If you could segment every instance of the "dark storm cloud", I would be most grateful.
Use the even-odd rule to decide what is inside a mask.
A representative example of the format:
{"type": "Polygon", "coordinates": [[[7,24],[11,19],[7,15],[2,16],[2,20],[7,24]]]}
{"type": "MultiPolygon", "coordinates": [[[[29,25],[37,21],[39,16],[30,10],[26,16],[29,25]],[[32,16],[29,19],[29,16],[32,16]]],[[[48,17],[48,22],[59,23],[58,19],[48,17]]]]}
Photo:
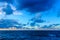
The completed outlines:
{"type": "Polygon", "coordinates": [[[36,24],[37,23],[34,22],[30,23],[30,26],[35,26],[36,24]]]}
{"type": "Polygon", "coordinates": [[[20,28],[24,28],[22,27],[28,25],[26,24],[18,23],[17,21],[10,19],[0,19],[0,28],[6,28],[13,27],[20,28]]]}
{"type": "Polygon", "coordinates": [[[13,0],[0,0],[0,2],[2,2],[13,3],[13,0]]]}
{"type": "MultiPolygon", "coordinates": [[[[19,27],[15,25],[19,25],[19,23],[14,20],[10,20],[10,19],[0,19],[0,28],[19,27]]],[[[20,26],[19,26],[20,27],[20,26]]]]}
{"type": "Polygon", "coordinates": [[[25,8],[29,10],[26,10],[33,13],[40,12],[41,12],[51,9],[54,3],[54,0],[21,0],[21,2],[18,1],[20,0],[16,1],[20,4],[19,7],[18,5],[19,9],[25,9],[25,8]]]}
{"type": "MultiPolygon", "coordinates": [[[[23,10],[28,9],[25,11],[33,13],[41,12],[51,9],[54,3],[54,0],[0,0],[0,2],[8,2],[6,3],[11,4],[15,6],[17,10],[23,10]]],[[[12,10],[8,5],[7,8],[5,10],[6,14],[13,14],[12,13],[13,11],[12,10]],[[10,10],[10,13],[9,12],[10,10]]]]}
{"type": "Polygon", "coordinates": [[[60,24],[49,24],[51,25],[46,26],[48,25],[45,25],[41,28],[53,28],[59,25],[60,25],[60,24]]]}
{"type": "Polygon", "coordinates": [[[7,13],[5,14],[8,15],[9,15],[13,13],[13,9],[12,11],[10,4],[12,4],[12,6],[14,1],[12,0],[0,0],[0,2],[4,3],[4,2],[8,3],[7,7],[2,10],[7,13]]]}
{"type": "Polygon", "coordinates": [[[37,18],[32,18],[31,21],[33,21],[37,23],[42,23],[46,21],[40,18],[39,18],[35,19],[37,18]]]}
{"type": "Polygon", "coordinates": [[[41,23],[46,22],[44,20],[40,19],[36,19],[35,22],[37,23],[41,23]]]}
{"type": "Polygon", "coordinates": [[[9,15],[13,13],[13,11],[10,6],[11,5],[7,5],[7,7],[2,10],[7,13],[5,14],[8,15],[9,15]]]}
{"type": "Polygon", "coordinates": [[[39,24],[36,25],[36,23],[41,23],[46,22],[46,21],[40,18],[35,19],[37,18],[33,18],[29,21],[33,21],[30,23],[30,26],[39,26],[39,24]]]}

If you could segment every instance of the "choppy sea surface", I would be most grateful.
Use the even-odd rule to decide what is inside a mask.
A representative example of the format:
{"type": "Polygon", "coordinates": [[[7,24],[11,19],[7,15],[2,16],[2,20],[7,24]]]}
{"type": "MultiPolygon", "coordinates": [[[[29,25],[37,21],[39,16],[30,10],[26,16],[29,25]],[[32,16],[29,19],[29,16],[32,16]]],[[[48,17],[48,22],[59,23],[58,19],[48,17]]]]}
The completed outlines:
{"type": "Polygon", "coordinates": [[[47,30],[43,31],[45,30],[40,31],[42,30],[16,30],[10,31],[6,31],[2,30],[4,31],[0,30],[0,40],[60,40],[60,31],[58,30],[49,30],[49,31],[47,30]]]}

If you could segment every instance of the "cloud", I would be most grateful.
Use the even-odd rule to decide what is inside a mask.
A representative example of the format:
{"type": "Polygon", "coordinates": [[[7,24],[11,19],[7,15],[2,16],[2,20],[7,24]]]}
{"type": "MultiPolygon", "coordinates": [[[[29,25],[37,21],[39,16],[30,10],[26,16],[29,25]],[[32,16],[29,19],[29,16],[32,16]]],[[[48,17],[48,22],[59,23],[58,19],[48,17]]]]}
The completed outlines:
{"type": "Polygon", "coordinates": [[[18,27],[19,26],[16,26],[20,24],[14,20],[6,19],[0,19],[0,28],[5,28],[14,27],[18,27]]]}
{"type": "MultiPolygon", "coordinates": [[[[0,2],[7,2],[8,3],[8,6],[6,7],[6,9],[4,9],[7,15],[9,15],[12,14],[13,11],[9,4],[12,4],[13,6],[16,7],[16,10],[24,10],[28,12],[31,12],[31,13],[43,12],[43,11],[46,11],[52,8],[53,4],[54,4],[54,0],[0,0],[0,2]],[[25,9],[26,9],[26,10],[25,9]]],[[[14,10],[15,10],[15,9],[14,10]]]]}
{"type": "Polygon", "coordinates": [[[40,18],[33,18],[29,21],[33,21],[30,23],[30,26],[39,26],[39,23],[43,23],[46,22],[46,21],[40,18]]]}
{"type": "Polygon", "coordinates": [[[0,0],[0,2],[2,2],[13,3],[13,0],[0,0]]]}
{"type": "Polygon", "coordinates": [[[44,20],[40,19],[36,19],[35,22],[37,23],[41,23],[46,22],[44,20]]]}
{"type": "Polygon", "coordinates": [[[1,4],[3,3],[4,4],[0,6],[5,8],[1,9],[5,12],[6,12],[6,15],[9,15],[13,13],[13,11],[10,5],[11,3],[12,5],[14,1],[12,0],[0,0],[1,4]]]}
{"type": "Polygon", "coordinates": [[[46,22],[40,18],[34,19],[36,18],[32,18],[31,21],[33,21],[37,23],[41,23],[46,22]]]}
{"type": "Polygon", "coordinates": [[[6,12],[6,15],[9,15],[13,13],[13,11],[9,4],[8,4],[6,8],[3,8],[3,11],[6,12]]]}
{"type": "Polygon", "coordinates": [[[15,11],[14,10],[13,15],[22,15],[24,14],[20,11],[15,11]]]}
{"type": "Polygon", "coordinates": [[[35,26],[36,24],[37,23],[34,22],[30,23],[30,26],[35,26]]]}
{"type": "Polygon", "coordinates": [[[45,25],[41,28],[57,28],[58,25],[59,27],[60,24],[51,24],[49,25],[45,25]]]}
{"type": "Polygon", "coordinates": [[[20,3],[19,0],[17,1],[19,5],[20,4],[18,7],[20,8],[18,9],[24,9],[22,10],[27,9],[27,11],[31,12],[32,13],[41,12],[51,9],[54,3],[54,0],[20,0],[21,1],[20,3]]]}

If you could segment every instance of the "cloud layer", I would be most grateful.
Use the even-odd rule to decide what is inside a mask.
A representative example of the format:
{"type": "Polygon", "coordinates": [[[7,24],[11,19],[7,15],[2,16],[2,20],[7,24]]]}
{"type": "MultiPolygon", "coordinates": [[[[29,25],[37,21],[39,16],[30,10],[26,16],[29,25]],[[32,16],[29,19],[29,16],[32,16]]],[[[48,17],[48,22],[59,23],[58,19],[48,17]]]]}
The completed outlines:
{"type": "MultiPolygon", "coordinates": [[[[32,13],[41,12],[51,9],[54,3],[54,0],[21,0],[22,1],[17,3],[21,5],[18,6],[20,10],[20,6],[22,10],[23,8],[23,10],[26,9],[28,9],[26,10],[32,13]]],[[[18,0],[18,1],[19,1],[19,0],[18,0]]]]}
{"type": "Polygon", "coordinates": [[[16,7],[17,10],[24,10],[31,13],[34,13],[46,11],[52,8],[53,4],[54,4],[54,0],[0,0],[0,2],[7,2],[8,3],[7,7],[5,9],[6,14],[8,15],[8,14],[12,14],[13,10],[12,10],[10,5],[9,4],[11,4],[16,7]],[[8,10],[7,11],[7,9],[8,9],[8,10]],[[10,13],[9,12],[10,10],[10,13]]]}

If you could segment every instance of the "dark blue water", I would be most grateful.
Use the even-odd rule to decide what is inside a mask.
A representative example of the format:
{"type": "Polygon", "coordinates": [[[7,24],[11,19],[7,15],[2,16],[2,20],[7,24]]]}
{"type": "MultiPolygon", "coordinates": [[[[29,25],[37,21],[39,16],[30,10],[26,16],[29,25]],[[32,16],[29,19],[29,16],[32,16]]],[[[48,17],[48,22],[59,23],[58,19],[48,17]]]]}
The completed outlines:
{"type": "Polygon", "coordinates": [[[60,40],[60,31],[55,31],[57,30],[53,31],[55,30],[51,31],[40,31],[34,30],[36,31],[30,30],[25,31],[27,30],[18,30],[20,31],[16,30],[18,31],[0,31],[0,40],[60,40]]]}

